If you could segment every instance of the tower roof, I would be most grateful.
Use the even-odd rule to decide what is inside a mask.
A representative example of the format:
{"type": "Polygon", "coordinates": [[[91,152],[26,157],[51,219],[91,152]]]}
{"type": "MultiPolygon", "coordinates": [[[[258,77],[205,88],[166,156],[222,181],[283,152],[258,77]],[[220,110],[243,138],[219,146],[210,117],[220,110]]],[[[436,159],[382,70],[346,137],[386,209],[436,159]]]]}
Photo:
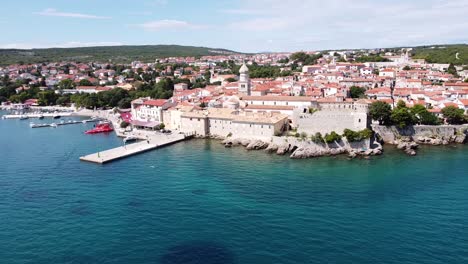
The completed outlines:
{"type": "Polygon", "coordinates": [[[241,73],[248,73],[249,71],[249,70],[245,63],[241,66],[241,67],[239,71],[241,73]]]}

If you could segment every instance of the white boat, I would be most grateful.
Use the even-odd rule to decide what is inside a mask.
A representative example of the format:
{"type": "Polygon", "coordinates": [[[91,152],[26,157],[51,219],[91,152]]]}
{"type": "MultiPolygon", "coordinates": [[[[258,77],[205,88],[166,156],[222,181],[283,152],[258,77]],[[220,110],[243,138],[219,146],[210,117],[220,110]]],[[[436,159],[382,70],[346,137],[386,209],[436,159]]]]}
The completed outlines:
{"type": "Polygon", "coordinates": [[[21,115],[19,119],[22,120],[28,119],[30,117],[23,115],[21,115]]]}
{"type": "Polygon", "coordinates": [[[30,123],[30,126],[31,128],[35,126],[35,124],[34,123],[30,123]]]}
{"type": "Polygon", "coordinates": [[[49,125],[52,126],[50,127],[57,128],[57,124],[55,123],[53,123],[49,125]]]}
{"type": "Polygon", "coordinates": [[[126,143],[136,141],[138,140],[138,138],[134,136],[128,136],[123,139],[124,143],[126,143]]]}

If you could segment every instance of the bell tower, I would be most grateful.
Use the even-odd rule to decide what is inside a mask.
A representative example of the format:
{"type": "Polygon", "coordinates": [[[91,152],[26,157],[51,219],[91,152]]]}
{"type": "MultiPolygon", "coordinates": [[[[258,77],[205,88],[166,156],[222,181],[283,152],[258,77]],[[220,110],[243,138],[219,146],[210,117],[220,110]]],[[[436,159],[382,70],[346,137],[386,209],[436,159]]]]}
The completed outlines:
{"type": "Polygon", "coordinates": [[[248,67],[244,63],[241,67],[239,71],[240,75],[239,80],[239,84],[238,89],[239,93],[241,93],[245,94],[249,96],[251,95],[251,84],[249,75],[249,71],[248,67]]]}

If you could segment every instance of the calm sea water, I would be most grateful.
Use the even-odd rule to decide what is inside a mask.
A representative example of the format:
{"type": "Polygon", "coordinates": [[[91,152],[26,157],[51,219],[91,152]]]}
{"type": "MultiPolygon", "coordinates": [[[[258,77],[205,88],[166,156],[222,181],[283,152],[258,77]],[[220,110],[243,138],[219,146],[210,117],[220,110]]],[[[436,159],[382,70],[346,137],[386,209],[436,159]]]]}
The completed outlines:
{"type": "Polygon", "coordinates": [[[365,160],[348,160],[344,157],[298,160],[257,152],[248,152],[242,148],[225,149],[218,141],[192,140],[102,166],[78,161],[79,156],[120,145],[121,141],[113,135],[83,135],[83,131],[93,125],[74,125],[56,128],[30,129],[28,121],[0,120],[0,263],[288,263],[468,263],[468,148],[464,146],[423,148],[417,157],[411,158],[391,149],[387,150],[384,156],[365,160]]]}

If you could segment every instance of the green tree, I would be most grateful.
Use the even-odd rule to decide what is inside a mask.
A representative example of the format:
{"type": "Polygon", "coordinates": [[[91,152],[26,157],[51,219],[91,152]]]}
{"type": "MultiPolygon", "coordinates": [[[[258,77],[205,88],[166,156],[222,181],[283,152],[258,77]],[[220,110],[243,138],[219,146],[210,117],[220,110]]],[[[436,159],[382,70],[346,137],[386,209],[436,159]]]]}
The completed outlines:
{"type": "Polygon", "coordinates": [[[311,141],[318,144],[320,143],[324,143],[324,140],[322,134],[319,132],[315,133],[317,134],[311,136],[311,141]]]}
{"type": "Polygon", "coordinates": [[[404,128],[415,124],[415,118],[414,116],[409,109],[405,106],[406,107],[398,107],[393,110],[391,114],[391,120],[396,126],[400,128],[404,128]]]}
{"type": "Polygon", "coordinates": [[[411,68],[409,65],[406,65],[403,69],[404,71],[408,71],[412,69],[411,68]]]}
{"type": "Polygon", "coordinates": [[[391,106],[387,103],[379,101],[372,103],[369,108],[369,113],[372,119],[378,121],[380,125],[390,125],[391,117],[392,109],[391,111],[391,106]]]}
{"type": "Polygon", "coordinates": [[[120,100],[117,105],[118,107],[118,108],[122,109],[126,109],[131,108],[131,100],[132,102],[131,98],[124,98],[120,100]]]}
{"type": "Polygon", "coordinates": [[[88,79],[82,79],[81,81],[80,79],[79,85],[82,86],[93,86],[93,82],[92,84],[88,79]]]}
{"type": "Polygon", "coordinates": [[[466,122],[466,117],[464,116],[464,112],[463,110],[458,108],[459,107],[451,106],[447,106],[441,110],[442,113],[448,124],[462,124],[466,122]]]}
{"type": "Polygon", "coordinates": [[[55,104],[59,96],[59,95],[54,92],[55,91],[43,91],[38,93],[38,101],[39,105],[43,106],[47,106],[55,104]]]}
{"type": "Polygon", "coordinates": [[[458,73],[453,63],[450,63],[448,69],[447,67],[447,72],[450,74],[455,75],[453,76],[458,77],[458,73]]]}
{"type": "Polygon", "coordinates": [[[329,134],[327,133],[324,137],[325,142],[328,143],[332,143],[336,141],[340,141],[341,140],[341,136],[334,131],[333,131],[329,134]]]}
{"type": "Polygon", "coordinates": [[[413,114],[415,118],[417,123],[425,125],[436,125],[440,123],[438,118],[437,117],[437,116],[430,112],[422,105],[416,105],[410,109],[411,113],[413,114]]]}
{"type": "Polygon", "coordinates": [[[65,96],[60,96],[56,101],[56,105],[66,106],[67,105],[70,103],[70,98],[71,97],[63,95],[65,96]]]}
{"type": "Polygon", "coordinates": [[[63,79],[65,80],[61,80],[58,84],[58,88],[61,89],[72,89],[74,88],[74,84],[72,80],[68,79],[63,79]]]}
{"type": "Polygon", "coordinates": [[[131,124],[127,123],[129,122],[123,121],[120,123],[120,127],[125,129],[127,127],[131,124]]]}
{"type": "Polygon", "coordinates": [[[365,97],[365,93],[366,89],[361,87],[356,86],[352,86],[351,88],[350,86],[350,94],[351,98],[363,98],[365,97]]]}

